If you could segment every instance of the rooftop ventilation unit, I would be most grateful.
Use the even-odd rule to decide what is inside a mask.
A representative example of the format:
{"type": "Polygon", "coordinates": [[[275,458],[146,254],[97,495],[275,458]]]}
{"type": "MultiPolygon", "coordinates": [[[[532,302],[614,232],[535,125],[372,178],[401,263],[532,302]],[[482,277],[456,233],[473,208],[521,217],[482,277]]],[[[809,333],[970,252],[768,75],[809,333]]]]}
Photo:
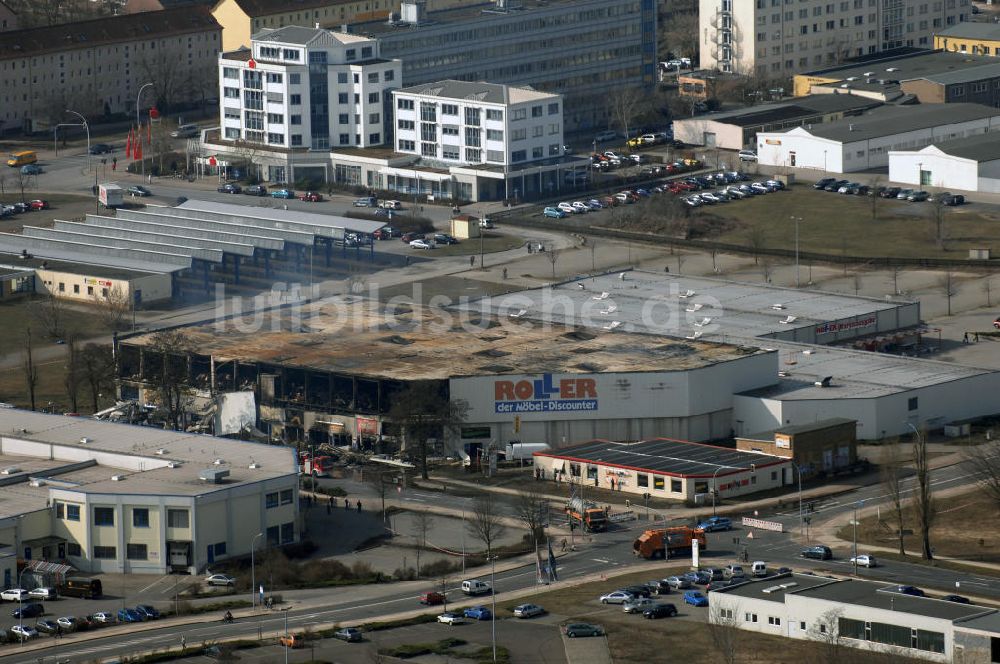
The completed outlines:
{"type": "Polygon", "coordinates": [[[225,463],[224,459],[220,458],[218,458],[213,461],[213,465],[217,466],[224,465],[225,463]]]}
{"type": "Polygon", "coordinates": [[[204,480],[202,481],[218,484],[222,483],[223,479],[229,476],[230,472],[228,469],[206,469],[199,472],[199,479],[204,480]]]}
{"type": "Polygon", "coordinates": [[[34,479],[29,482],[30,487],[41,487],[46,485],[46,483],[44,479],[34,479]]]}
{"type": "Polygon", "coordinates": [[[426,3],[422,0],[405,0],[401,3],[400,12],[401,22],[419,26],[426,18],[426,3]]]}
{"type": "Polygon", "coordinates": [[[94,440],[88,437],[82,437],[78,440],[80,444],[88,444],[92,442],[94,440]]]}
{"type": "Polygon", "coordinates": [[[774,310],[783,310],[787,307],[785,305],[780,303],[776,303],[770,307],[774,310]]]}
{"type": "Polygon", "coordinates": [[[813,384],[817,387],[827,388],[831,386],[832,376],[827,376],[818,381],[813,384]]]}
{"type": "Polygon", "coordinates": [[[874,76],[875,72],[865,72],[864,75],[865,77],[869,77],[874,76]]]}
{"type": "Polygon", "coordinates": [[[21,468],[16,466],[12,466],[4,469],[0,473],[0,474],[7,475],[11,475],[16,474],[22,472],[21,468]]]}
{"type": "Polygon", "coordinates": [[[260,469],[262,465],[256,462],[251,462],[248,467],[250,469],[260,469]]]}
{"type": "Polygon", "coordinates": [[[158,455],[164,455],[166,454],[166,450],[162,448],[158,449],[157,449],[155,453],[158,455]]]}
{"type": "Polygon", "coordinates": [[[894,72],[899,71],[899,68],[893,67],[891,67],[886,69],[887,72],[894,72]]]}
{"type": "Polygon", "coordinates": [[[118,474],[120,475],[112,475],[111,480],[116,482],[123,481],[127,478],[126,477],[125,475],[118,474]]]}
{"type": "Polygon", "coordinates": [[[182,465],[180,462],[172,461],[167,464],[168,469],[169,468],[177,468],[181,466],[182,465]]]}

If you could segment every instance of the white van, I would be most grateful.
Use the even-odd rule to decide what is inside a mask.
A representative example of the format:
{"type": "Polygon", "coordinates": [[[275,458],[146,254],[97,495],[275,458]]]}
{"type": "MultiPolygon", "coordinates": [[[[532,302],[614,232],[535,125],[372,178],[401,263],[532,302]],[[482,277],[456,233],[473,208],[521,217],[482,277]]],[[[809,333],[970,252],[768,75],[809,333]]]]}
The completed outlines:
{"type": "Polygon", "coordinates": [[[762,561],[753,561],[751,568],[751,575],[754,577],[766,577],[768,573],[767,566],[766,562],[762,561]]]}
{"type": "Polygon", "coordinates": [[[462,581],[462,592],[468,595],[479,595],[490,594],[492,591],[491,586],[486,582],[476,579],[471,580],[462,581]]]}

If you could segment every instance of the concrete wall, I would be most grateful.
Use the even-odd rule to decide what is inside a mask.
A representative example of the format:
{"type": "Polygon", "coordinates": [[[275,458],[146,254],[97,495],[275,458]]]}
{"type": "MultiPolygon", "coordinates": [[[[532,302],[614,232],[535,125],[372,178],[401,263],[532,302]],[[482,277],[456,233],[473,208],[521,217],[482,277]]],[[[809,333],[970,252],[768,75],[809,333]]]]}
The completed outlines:
{"type": "MultiPolygon", "coordinates": [[[[946,86],[933,82],[926,79],[915,79],[901,82],[900,87],[905,94],[911,94],[916,96],[921,103],[944,103],[947,101],[946,96],[946,86]]],[[[975,101],[970,99],[964,99],[961,101],[975,101]]]]}
{"type": "Polygon", "coordinates": [[[673,125],[675,138],[691,145],[706,145],[706,134],[714,134],[715,146],[724,149],[737,150],[745,148],[743,128],[737,125],[712,120],[707,117],[695,117],[676,120],[673,125]]]}

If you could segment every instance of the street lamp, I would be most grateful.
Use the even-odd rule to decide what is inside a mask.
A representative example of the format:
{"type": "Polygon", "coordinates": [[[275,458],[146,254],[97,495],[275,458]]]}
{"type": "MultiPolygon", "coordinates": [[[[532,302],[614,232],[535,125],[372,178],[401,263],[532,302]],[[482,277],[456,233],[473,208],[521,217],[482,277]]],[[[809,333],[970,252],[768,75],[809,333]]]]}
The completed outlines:
{"type": "Polygon", "coordinates": [[[802,485],[801,469],[799,465],[792,460],[792,467],[797,471],[798,483],[799,507],[800,536],[804,533],[803,516],[802,485]]]}
{"type": "Polygon", "coordinates": [[[256,605],[256,594],[257,592],[255,578],[255,560],[254,556],[255,550],[255,543],[257,539],[263,537],[263,532],[257,534],[252,538],[251,547],[251,563],[252,585],[251,591],[252,593],[252,609],[255,609],[256,605]]]}
{"type": "Polygon", "coordinates": [[[718,492],[717,485],[717,475],[720,470],[724,467],[720,465],[713,474],[712,479],[712,485],[713,507],[713,516],[716,516],[716,497],[718,492]]]}
{"type": "Polygon", "coordinates": [[[853,564],[855,577],[858,572],[858,561],[857,538],[857,531],[858,521],[857,514],[859,506],[863,506],[864,500],[862,499],[854,503],[853,533],[853,564]]]}
{"type": "Polygon", "coordinates": [[[800,271],[799,248],[799,223],[803,219],[800,217],[792,216],[791,218],[795,223],[795,253],[796,275],[796,288],[800,288],[800,271]]]}
{"type": "MultiPolygon", "coordinates": [[[[136,106],[137,132],[139,130],[140,122],[140,101],[142,93],[145,89],[145,88],[153,86],[153,83],[149,82],[142,85],[137,93],[136,106]]],[[[141,162],[141,173],[144,177],[144,158],[141,162]]]]}
{"type": "Polygon", "coordinates": [[[466,504],[468,499],[463,497],[462,500],[462,566],[463,578],[466,570],[466,553],[465,542],[466,520],[466,504]]]}
{"type": "MultiPolygon", "coordinates": [[[[88,169],[92,169],[92,157],[90,148],[91,146],[90,140],[89,125],[83,115],[77,112],[67,109],[65,112],[79,117],[85,129],[87,136],[88,169]]],[[[95,170],[95,186],[97,182],[97,175],[95,170]]]]}
{"type": "Polygon", "coordinates": [[[491,561],[491,579],[492,613],[491,617],[492,639],[492,657],[494,664],[497,662],[496,627],[496,597],[497,593],[495,585],[495,562],[497,557],[494,555],[490,557],[491,561]]]}

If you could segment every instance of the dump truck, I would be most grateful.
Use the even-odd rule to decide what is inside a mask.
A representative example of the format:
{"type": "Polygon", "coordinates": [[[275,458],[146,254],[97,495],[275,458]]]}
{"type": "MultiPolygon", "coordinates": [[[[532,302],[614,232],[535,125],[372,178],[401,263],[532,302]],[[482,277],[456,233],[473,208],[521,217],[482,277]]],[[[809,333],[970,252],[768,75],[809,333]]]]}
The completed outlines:
{"type": "Polygon", "coordinates": [[[586,501],[578,497],[574,497],[569,501],[565,507],[565,511],[571,522],[581,525],[586,532],[596,532],[607,530],[608,518],[606,509],[592,502],[586,501]]]}
{"type": "Polygon", "coordinates": [[[648,529],[633,542],[633,554],[648,559],[665,558],[664,540],[666,542],[670,557],[678,556],[690,552],[694,540],[698,540],[700,551],[704,551],[706,547],[705,531],[699,528],[697,529],[686,526],[680,526],[661,529],[648,529]]]}

